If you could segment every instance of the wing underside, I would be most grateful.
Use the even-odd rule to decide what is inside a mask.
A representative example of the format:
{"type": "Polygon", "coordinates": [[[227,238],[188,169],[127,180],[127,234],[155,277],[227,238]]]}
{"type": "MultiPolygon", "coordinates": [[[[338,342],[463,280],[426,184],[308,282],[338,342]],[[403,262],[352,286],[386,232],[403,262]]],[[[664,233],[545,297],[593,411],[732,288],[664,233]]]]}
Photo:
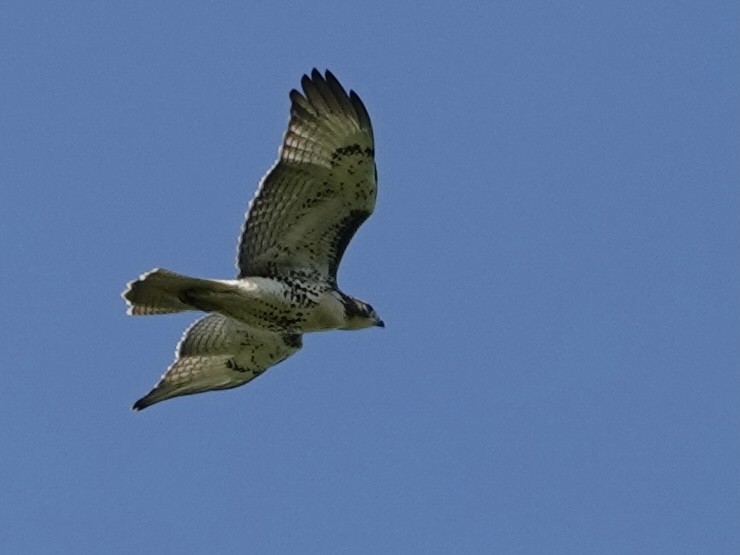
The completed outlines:
{"type": "Polygon", "coordinates": [[[301,348],[301,336],[297,334],[275,333],[252,329],[232,319],[217,313],[212,313],[198,320],[186,330],[176,349],[176,359],[163,375],[152,391],[135,403],[132,409],[141,410],[158,402],[174,397],[214,390],[234,388],[244,384],[261,375],[264,371],[289,357],[301,348]]]}
{"type": "Polygon", "coordinates": [[[303,94],[295,90],[290,93],[291,102],[290,119],[277,162],[264,178],[250,206],[239,246],[237,262],[239,277],[301,274],[335,283],[337,270],[343,254],[354,233],[373,211],[376,198],[376,176],[373,133],[369,116],[362,102],[354,92],[347,93],[329,71],[323,76],[314,69],[310,77],[304,76],[302,82],[303,94]]]}

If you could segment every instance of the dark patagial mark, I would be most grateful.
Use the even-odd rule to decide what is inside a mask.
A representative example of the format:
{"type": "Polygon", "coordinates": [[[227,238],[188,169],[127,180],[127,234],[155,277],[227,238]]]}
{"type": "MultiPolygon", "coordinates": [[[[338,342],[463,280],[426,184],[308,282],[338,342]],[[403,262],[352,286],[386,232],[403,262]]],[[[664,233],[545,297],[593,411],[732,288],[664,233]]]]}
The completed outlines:
{"type": "Polygon", "coordinates": [[[337,148],[331,155],[332,161],[336,161],[343,156],[360,155],[364,155],[370,157],[374,156],[374,149],[370,147],[363,148],[360,144],[353,144],[337,148]]]}
{"type": "Polygon", "coordinates": [[[370,212],[363,210],[352,210],[349,215],[342,219],[336,229],[336,238],[334,242],[334,256],[329,268],[332,279],[336,280],[336,275],[340,261],[349,243],[357,230],[369,216],[370,212]]]}
{"type": "Polygon", "coordinates": [[[284,343],[288,346],[299,350],[302,346],[302,334],[283,334],[284,343]]]}

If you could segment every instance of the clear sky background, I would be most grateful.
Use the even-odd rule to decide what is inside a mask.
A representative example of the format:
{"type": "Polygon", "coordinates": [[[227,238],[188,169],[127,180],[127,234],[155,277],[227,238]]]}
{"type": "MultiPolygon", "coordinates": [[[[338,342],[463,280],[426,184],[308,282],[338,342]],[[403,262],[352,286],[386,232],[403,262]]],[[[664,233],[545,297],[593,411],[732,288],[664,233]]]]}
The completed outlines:
{"type": "Polygon", "coordinates": [[[740,4],[728,2],[371,2],[292,3],[3,2],[0,8],[0,369],[0,552],[11,553],[740,553],[740,4]],[[388,324],[384,329],[309,335],[302,351],[244,388],[168,401],[136,414],[129,409],[169,364],[180,333],[197,315],[129,318],[119,296],[127,281],[156,266],[202,276],[232,278],[237,235],[259,179],[273,162],[288,116],[288,93],[312,67],[330,68],[345,86],[359,91],[374,121],[380,182],[378,209],[352,242],[339,274],[343,290],[371,302],[388,324]]]}

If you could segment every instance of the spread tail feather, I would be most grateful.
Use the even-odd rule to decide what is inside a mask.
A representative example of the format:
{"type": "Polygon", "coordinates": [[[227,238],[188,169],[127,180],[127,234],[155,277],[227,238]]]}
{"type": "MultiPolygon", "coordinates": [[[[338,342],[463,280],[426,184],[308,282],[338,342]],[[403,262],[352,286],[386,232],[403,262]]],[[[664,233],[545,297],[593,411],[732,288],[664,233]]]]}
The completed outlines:
{"type": "Polygon", "coordinates": [[[122,295],[128,306],[128,313],[132,315],[148,315],[165,314],[191,310],[211,310],[211,307],[206,307],[194,302],[193,291],[204,290],[217,291],[222,288],[229,289],[227,285],[211,280],[188,277],[165,269],[157,268],[140,276],[138,280],[130,282],[122,295]]]}

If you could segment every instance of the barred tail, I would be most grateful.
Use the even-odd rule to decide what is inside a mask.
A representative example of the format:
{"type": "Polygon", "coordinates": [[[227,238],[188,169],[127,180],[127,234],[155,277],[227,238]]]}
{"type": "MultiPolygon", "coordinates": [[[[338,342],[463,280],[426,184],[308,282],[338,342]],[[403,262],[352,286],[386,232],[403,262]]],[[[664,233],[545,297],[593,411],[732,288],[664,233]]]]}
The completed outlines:
{"type": "Polygon", "coordinates": [[[194,305],[191,298],[193,290],[217,290],[221,284],[210,280],[188,277],[165,269],[157,268],[142,275],[139,279],[129,283],[122,296],[128,305],[128,313],[132,315],[149,315],[173,313],[191,310],[202,310],[206,307],[194,305]]]}

